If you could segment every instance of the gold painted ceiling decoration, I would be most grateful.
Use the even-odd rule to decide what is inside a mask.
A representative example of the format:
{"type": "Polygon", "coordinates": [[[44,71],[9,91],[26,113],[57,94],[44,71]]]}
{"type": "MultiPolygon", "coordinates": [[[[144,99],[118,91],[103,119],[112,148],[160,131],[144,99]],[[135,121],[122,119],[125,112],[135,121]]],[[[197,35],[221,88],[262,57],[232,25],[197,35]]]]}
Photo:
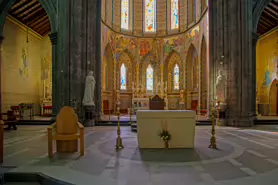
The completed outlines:
{"type": "Polygon", "coordinates": [[[45,10],[44,9],[37,0],[16,0],[15,4],[13,5],[9,11],[9,15],[13,17],[28,27],[35,31],[42,36],[44,36],[48,34],[51,30],[49,18],[45,10]]]}

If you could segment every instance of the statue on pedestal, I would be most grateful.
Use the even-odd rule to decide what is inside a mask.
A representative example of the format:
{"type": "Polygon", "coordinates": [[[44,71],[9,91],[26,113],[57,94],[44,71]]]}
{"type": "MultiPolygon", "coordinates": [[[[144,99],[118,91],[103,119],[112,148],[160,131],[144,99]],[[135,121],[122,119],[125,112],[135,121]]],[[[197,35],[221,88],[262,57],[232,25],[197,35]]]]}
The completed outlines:
{"type": "Polygon", "coordinates": [[[184,94],[184,90],[181,90],[180,93],[180,102],[184,102],[185,101],[184,94]]]}
{"type": "Polygon", "coordinates": [[[84,106],[95,106],[94,101],[94,96],[95,86],[96,82],[94,77],[93,75],[93,71],[89,71],[87,78],[86,76],[85,86],[85,90],[83,100],[82,102],[84,106]]]}
{"type": "Polygon", "coordinates": [[[117,103],[120,102],[120,94],[119,90],[116,90],[116,101],[117,103]]]}
{"type": "Polygon", "coordinates": [[[222,70],[219,70],[219,73],[216,80],[216,99],[221,102],[225,102],[226,98],[226,91],[227,79],[225,75],[224,75],[222,70]]]}
{"type": "Polygon", "coordinates": [[[156,94],[159,95],[160,95],[161,91],[161,85],[160,81],[159,81],[156,86],[156,94]]]}

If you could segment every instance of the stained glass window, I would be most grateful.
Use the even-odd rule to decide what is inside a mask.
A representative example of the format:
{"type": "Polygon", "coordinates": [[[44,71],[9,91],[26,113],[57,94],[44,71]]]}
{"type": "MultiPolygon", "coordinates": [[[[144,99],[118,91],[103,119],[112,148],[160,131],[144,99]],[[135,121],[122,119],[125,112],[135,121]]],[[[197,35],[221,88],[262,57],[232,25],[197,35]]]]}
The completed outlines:
{"type": "Polygon", "coordinates": [[[126,90],[126,68],[124,64],[122,64],[121,67],[120,75],[121,79],[120,85],[121,83],[120,88],[122,90],[126,90]]]}
{"type": "Polygon", "coordinates": [[[129,0],[121,0],[121,28],[124,29],[129,29],[129,0]]]}
{"type": "Polygon", "coordinates": [[[174,68],[174,74],[173,72],[174,75],[174,79],[173,77],[174,81],[174,90],[179,90],[179,66],[176,64],[174,68]]]}
{"type": "Polygon", "coordinates": [[[146,73],[146,86],[148,87],[146,87],[148,91],[152,91],[153,89],[153,72],[154,72],[152,67],[151,66],[150,64],[147,68],[146,73]]]}
{"type": "Polygon", "coordinates": [[[145,26],[145,32],[152,32],[156,31],[155,25],[156,17],[156,0],[145,0],[145,5],[144,3],[145,7],[144,6],[145,10],[145,18],[144,22],[145,26]]]}
{"type": "Polygon", "coordinates": [[[179,0],[171,0],[171,29],[175,29],[179,28],[179,0]]]}

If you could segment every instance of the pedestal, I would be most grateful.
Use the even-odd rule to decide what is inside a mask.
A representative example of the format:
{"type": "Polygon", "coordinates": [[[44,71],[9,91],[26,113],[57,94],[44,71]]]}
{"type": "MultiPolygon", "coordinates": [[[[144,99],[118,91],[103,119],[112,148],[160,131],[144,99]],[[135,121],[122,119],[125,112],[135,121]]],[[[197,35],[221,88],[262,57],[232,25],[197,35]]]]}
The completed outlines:
{"type": "Polygon", "coordinates": [[[94,106],[84,106],[85,112],[85,119],[83,123],[84,126],[87,127],[91,126],[95,126],[96,118],[97,114],[96,111],[96,107],[94,106]]]}
{"type": "Polygon", "coordinates": [[[225,126],[226,124],[225,119],[226,121],[226,107],[227,107],[226,103],[220,103],[220,106],[218,112],[218,120],[217,118],[218,122],[218,125],[221,126],[225,126]]]}

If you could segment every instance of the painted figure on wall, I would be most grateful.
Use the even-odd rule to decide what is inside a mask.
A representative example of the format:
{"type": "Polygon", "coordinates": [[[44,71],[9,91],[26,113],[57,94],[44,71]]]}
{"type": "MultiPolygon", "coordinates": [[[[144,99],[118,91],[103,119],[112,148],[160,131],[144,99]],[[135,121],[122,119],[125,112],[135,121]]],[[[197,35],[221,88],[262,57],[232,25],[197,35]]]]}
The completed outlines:
{"type": "Polygon", "coordinates": [[[49,69],[50,65],[49,67],[49,62],[45,57],[42,62],[42,80],[47,80],[48,78],[49,73],[49,69]]]}
{"type": "Polygon", "coordinates": [[[172,51],[172,47],[169,42],[169,40],[167,40],[163,48],[164,54],[165,56],[169,56],[167,55],[172,51]]]}
{"type": "Polygon", "coordinates": [[[264,80],[263,85],[265,86],[269,86],[270,85],[272,80],[271,77],[271,73],[269,69],[269,68],[268,64],[265,70],[264,76],[264,80]]]}
{"type": "Polygon", "coordinates": [[[141,41],[140,48],[140,56],[144,56],[148,53],[150,49],[150,45],[148,41],[141,41]]]}
{"type": "Polygon", "coordinates": [[[20,76],[27,77],[28,77],[28,69],[27,60],[27,56],[25,50],[26,49],[22,49],[21,62],[21,68],[19,68],[19,72],[20,76]]]}

